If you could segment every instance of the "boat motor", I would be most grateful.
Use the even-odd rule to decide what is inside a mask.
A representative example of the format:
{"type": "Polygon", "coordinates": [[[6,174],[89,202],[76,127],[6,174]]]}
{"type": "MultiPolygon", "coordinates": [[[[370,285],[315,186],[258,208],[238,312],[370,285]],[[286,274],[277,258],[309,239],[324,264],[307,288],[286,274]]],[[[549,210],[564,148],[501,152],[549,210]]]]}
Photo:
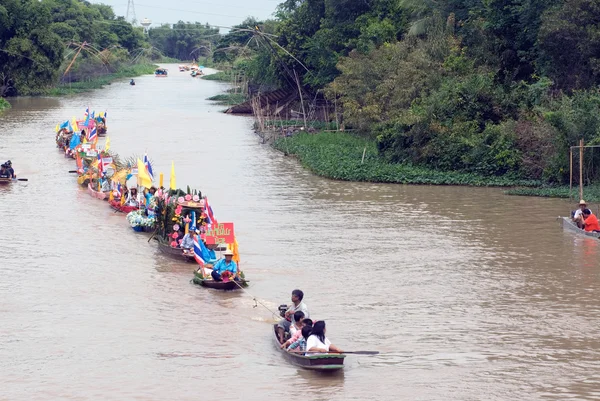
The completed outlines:
{"type": "Polygon", "coordinates": [[[279,306],[278,309],[281,317],[285,317],[285,312],[287,311],[288,307],[287,305],[283,304],[279,306]]]}

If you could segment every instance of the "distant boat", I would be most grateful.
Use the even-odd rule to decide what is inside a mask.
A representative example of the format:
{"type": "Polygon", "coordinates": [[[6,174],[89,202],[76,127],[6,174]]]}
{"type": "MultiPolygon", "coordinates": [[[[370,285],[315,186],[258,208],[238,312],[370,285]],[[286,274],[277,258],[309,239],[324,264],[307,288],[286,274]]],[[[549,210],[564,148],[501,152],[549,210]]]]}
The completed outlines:
{"type": "Polygon", "coordinates": [[[161,68],[159,68],[155,70],[155,77],[167,77],[168,73],[167,69],[161,68]]]}

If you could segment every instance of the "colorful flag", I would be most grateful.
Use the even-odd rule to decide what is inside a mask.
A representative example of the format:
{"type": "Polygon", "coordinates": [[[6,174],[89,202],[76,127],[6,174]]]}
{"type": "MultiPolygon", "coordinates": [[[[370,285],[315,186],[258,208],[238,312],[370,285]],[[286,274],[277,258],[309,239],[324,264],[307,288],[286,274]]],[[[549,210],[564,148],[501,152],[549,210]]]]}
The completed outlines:
{"type": "Polygon", "coordinates": [[[144,164],[146,171],[148,174],[151,180],[153,181],[154,177],[153,176],[152,166],[147,157],[147,155],[145,152],[144,157],[144,164]]]}
{"type": "Polygon", "coordinates": [[[59,129],[60,127],[60,129],[69,128],[69,124],[70,125],[68,120],[66,121],[60,125],[59,129]]]}
{"type": "Polygon", "coordinates": [[[89,115],[87,115],[85,120],[82,125],[86,127],[90,126],[89,125],[90,119],[89,115]]]}
{"type": "Polygon", "coordinates": [[[74,130],[73,132],[75,132],[79,131],[79,126],[78,128],[77,122],[75,117],[73,117],[72,122],[72,126],[74,130]]]}
{"type": "Polygon", "coordinates": [[[150,177],[146,171],[145,167],[141,160],[138,157],[137,161],[138,169],[138,185],[146,188],[150,188],[152,185],[152,181],[150,177]]]}
{"type": "Polygon", "coordinates": [[[90,107],[86,108],[85,113],[86,118],[88,115],[89,117],[89,108],[90,107]]]}
{"type": "Polygon", "coordinates": [[[105,111],[103,115],[103,117],[106,121],[107,116],[107,112],[105,111]]]}
{"type": "Polygon", "coordinates": [[[107,135],[105,145],[105,151],[108,151],[110,148],[110,139],[107,135]]]}
{"type": "Polygon", "coordinates": [[[91,118],[93,121],[95,118],[95,111],[92,111],[91,118]]]}
{"type": "Polygon", "coordinates": [[[194,240],[194,258],[196,261],[200,266],[202,270],[202,274],[204,277],[204,266],[206,262],[205,261],[202,257],[202,249],[197,235],[194,240]]]}
{"type": "Polygon", "coordinates": [[[71,125],[70,121],[67,121],[67,125],[66,129],[67,128],[69,132],[74,132],[72,125],[71,125]]]}
{"type": "Polygon", "coordinates": [[[97,138],[97,129],[94,127],[90,132],[88,136],[88,141],[92,142],[93,140],[97,138]]]}
{"type": "Polygon", "coordinates": [[[59,129],[59,125],[57,124],[55,128],[55,132],[58,133],[59,129]]]}
{"type": "Polygon", "coordinates": [[[205,196],[204,202],[205,200],[205,208],[206,214],[210,220],[210,223],[206,223],[208,224],[212,224],[216,225],[218,224],[217,221],[214,216],[212,208],[209,204],[208,201],[208,200],[205,196]]]}
{"type": "Polygon", "coordinates": [[[172,190],[176,190],[176,181],[174,165],[174,161],[172,161],[172,165],[170,177],[170,189],[172,190]]]}

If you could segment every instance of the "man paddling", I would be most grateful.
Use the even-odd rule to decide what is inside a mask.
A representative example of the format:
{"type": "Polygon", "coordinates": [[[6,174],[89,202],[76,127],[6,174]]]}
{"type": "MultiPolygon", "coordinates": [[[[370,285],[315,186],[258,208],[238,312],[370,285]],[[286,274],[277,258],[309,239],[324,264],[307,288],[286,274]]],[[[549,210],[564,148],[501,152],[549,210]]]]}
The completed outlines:
{"type": "Polygon", "coordinates": [[[302,302],[304,293],[298,289],[294,289],[292,293],[291,299],[293,303],[286,311],[283,318],[278,324],[277,331],[280,343],[284,344],[285,340],[285,333],[289,332],[291,325],[295,323],[294,318],[294,313],[301,310],[304,314],[304,318],[309,318],[309,313],[306,304],[302,302]]]}
{"type": "Polygon", "coordinates": [[[237,264],[232,260],[233,254],[232,250],[227,249],[223,254],[224,258],[215,263],[212,270],[211,275],[214,281],[223,281],[224,278],[230,279],[236,276],[238,272],[237,264]]]}
{"type": "Polygon", "coordinates": [[[11,178],[11,173],[10,173],[6,164],[2,164],[0,167],[0,178],[11,178]]]}

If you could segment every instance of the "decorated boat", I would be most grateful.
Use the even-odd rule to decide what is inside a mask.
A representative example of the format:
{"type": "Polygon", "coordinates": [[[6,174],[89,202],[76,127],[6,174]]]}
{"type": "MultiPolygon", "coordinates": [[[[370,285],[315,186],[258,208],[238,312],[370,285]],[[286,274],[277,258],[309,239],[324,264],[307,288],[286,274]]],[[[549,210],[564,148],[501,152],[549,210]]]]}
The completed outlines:
{"type": "Polygon", "coordinates": [[[167,77],[168,75],[168,70],[164,68],[157,68],[155,71],[155,77],[167,77]]]}
{"type": "Polygon", "coordinates": [[[155,231],[156,224],[156,220],[153,215],[146,216],[144,210],[134,210],[127,214],[127,219],[130,225],[134,231],[139,232],[151,232],[155,231]]]}
{"type": "Polygon", "coordinates": [[[273,336],[275,345],[279,351],[283,354],[286,359],[294,365],[305,369],[319,371],[329,371],[329,372],[343,369],[346,356],[345,354],[336,354],[332,353],[322,354],[311,354],[305,355],[301,353],[290,352],[281,348],[281,344],[277,332],[277,323],[273,327],[273,336]]]}
{"type": "Polygon", "coordinates": [[[109,203],[110,207],[114,210],[118,212],[125,213],[127,214],[133,211],[137,211],[138,207],[126,205],[121,205],[120,201],[114,200],[110,200],[109,203]]]}
{"type": "Polygon", "coordinates": [[[567,217],[562,217],[562,225],[564,229],[574,232],[580,235],[589,237],[594,238],[599,238],[600,240],[600,232],[592,232],[586,231],[578,227],[577,224],[567,217]]]}
{"type": "Polygon", "coordinates": [[[11,178],[7,178],[3,177],[1,178],[0,179],[0,185],[7,185],[13,183],[14,181],[16,181],[11,178]]]}
{"type": "Polygon", "coordinates": [[[107,200],[108,195],[107,194],[107,193],[100,191],[98,191],[92,188],[92,184],[90,183],[88,183],[88,193],[93,197],[102,200],[107,200]]]}
{"type": "Polygon", "coordinates": [[[248,282],[245,278],[244,273],[240,271],[240,276],[238,280],[231,280],[217,281],[213,280],[211,275],[212,269],[213,264],[205,264],[204,268],[200,268],[194,272],[194,277],[192,280],[193,283],[204,287],[220,290],[229,291],[236,290],[242,288],[248,287],[248,282]]]}
{"type": "Polygon", "coordinates": [[[174,259],[187,262],[191,262],[195,263],[195,260],[192,254],[184,254],[183,249],[178,247],[174,247],[167,243],[162,242],[159,240],[157,240],[158,246],[159,251],[165,255],[174,259]]]}

